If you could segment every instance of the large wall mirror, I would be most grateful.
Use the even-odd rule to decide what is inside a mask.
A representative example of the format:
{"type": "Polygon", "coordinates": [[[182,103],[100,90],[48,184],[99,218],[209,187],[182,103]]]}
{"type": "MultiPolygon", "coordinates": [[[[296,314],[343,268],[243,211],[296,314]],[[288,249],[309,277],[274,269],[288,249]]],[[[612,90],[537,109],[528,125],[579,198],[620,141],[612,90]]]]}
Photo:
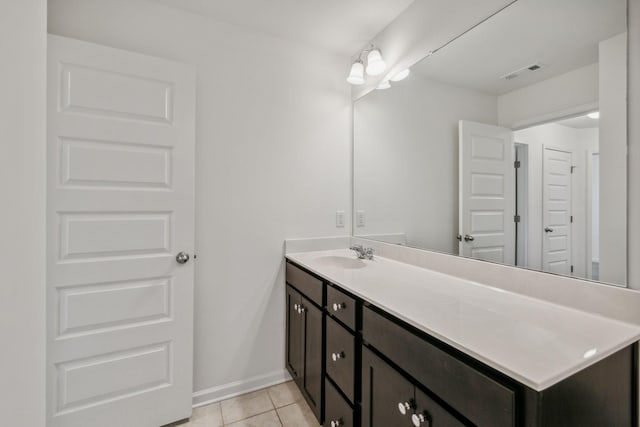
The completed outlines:
{"type": "Polygon", "coordinates": [[[626,286],[627,141],[626,82],[627,63],[626,0],[519,0],[414,65],[407,79],[392,83],[391,88],[371,92],[354,102],[354,235],[441,252],[626,286]]]}

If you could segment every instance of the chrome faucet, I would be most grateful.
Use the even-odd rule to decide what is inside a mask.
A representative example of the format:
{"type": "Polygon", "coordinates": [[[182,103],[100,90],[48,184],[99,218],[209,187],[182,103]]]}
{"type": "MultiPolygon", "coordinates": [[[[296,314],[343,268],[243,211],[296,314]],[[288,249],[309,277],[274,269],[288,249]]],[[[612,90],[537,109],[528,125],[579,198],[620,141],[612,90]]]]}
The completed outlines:
{"type": "Polygon", "coordinates": [[[359,259],[365,259],[372,260],[373,258],[374,252],[373,248],[366,248],[361,245],[354,245],[350,247],[351,248],[349,249],[355,251],[359,259]]]}

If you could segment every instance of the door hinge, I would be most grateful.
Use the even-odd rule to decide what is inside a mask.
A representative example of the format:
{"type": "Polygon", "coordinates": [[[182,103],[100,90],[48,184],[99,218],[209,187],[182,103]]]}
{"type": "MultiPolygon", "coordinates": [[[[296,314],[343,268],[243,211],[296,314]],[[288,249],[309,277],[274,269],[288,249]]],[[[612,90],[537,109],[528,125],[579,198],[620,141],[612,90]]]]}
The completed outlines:
{"type": "Polygon", "coordinates": [[[575,272],[574,271],[574,267],[575,266],[571,265],[570,270],[571,273],[575,272]]]}
{"type": "Polygon", "coordinates": [[[573,223],[574,222],[574,218],[572,214],[570,217],[570,223],[573,223]]]}
{"type": "Polygon", "coordinates": [[[519,160],[515,160],[517,161],[514,161],[514,168],[518,169],[519,168],[521,167],[521,162],[519,160]]]}
{"type": "Polygon", "coordinates": [[[573,174],[575,169],[578,167],[573,165],[571,167],[571,174],[573,174]]]}
{"type": "Polygon", "coordinates": [[[514,218],[514,222],[516,223],[520,223],[521,219],[521,216],[519,215],[515,215],[514,218]]]}

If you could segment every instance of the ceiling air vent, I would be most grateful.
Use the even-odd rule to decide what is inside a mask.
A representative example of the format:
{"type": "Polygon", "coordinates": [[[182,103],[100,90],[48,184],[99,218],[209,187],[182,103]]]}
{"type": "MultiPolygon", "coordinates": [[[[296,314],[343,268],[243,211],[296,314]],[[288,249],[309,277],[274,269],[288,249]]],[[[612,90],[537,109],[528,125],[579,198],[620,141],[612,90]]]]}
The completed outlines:
{"type": "Polygon", "coordinates": [[[534,72],[539,70],[543,67],[541,63],[534,63],[529,65],[508,73],[500,77],[500,79],[508,80],[512,80],[520,76],[525,73],[530,72],[534,72]]]}

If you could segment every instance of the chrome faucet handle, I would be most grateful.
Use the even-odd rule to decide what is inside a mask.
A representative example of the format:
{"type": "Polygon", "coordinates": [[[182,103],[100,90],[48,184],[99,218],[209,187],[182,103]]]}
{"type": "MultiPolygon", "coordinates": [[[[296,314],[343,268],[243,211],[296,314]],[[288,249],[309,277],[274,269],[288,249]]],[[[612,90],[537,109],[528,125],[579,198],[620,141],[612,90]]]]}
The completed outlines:
{"type": "Polygon", "coordinates": [[[365,250],[362,245],[352,245],[349,249],[355,251],[359,259],[364,259],[365,257],[365,250]]]}
{"type": "Polygon", "coordinates": [[[374,249],[372,248],[368,248],[364,249],[364,254],[367,259],[372,260],[374,255],[374,249]]]}

